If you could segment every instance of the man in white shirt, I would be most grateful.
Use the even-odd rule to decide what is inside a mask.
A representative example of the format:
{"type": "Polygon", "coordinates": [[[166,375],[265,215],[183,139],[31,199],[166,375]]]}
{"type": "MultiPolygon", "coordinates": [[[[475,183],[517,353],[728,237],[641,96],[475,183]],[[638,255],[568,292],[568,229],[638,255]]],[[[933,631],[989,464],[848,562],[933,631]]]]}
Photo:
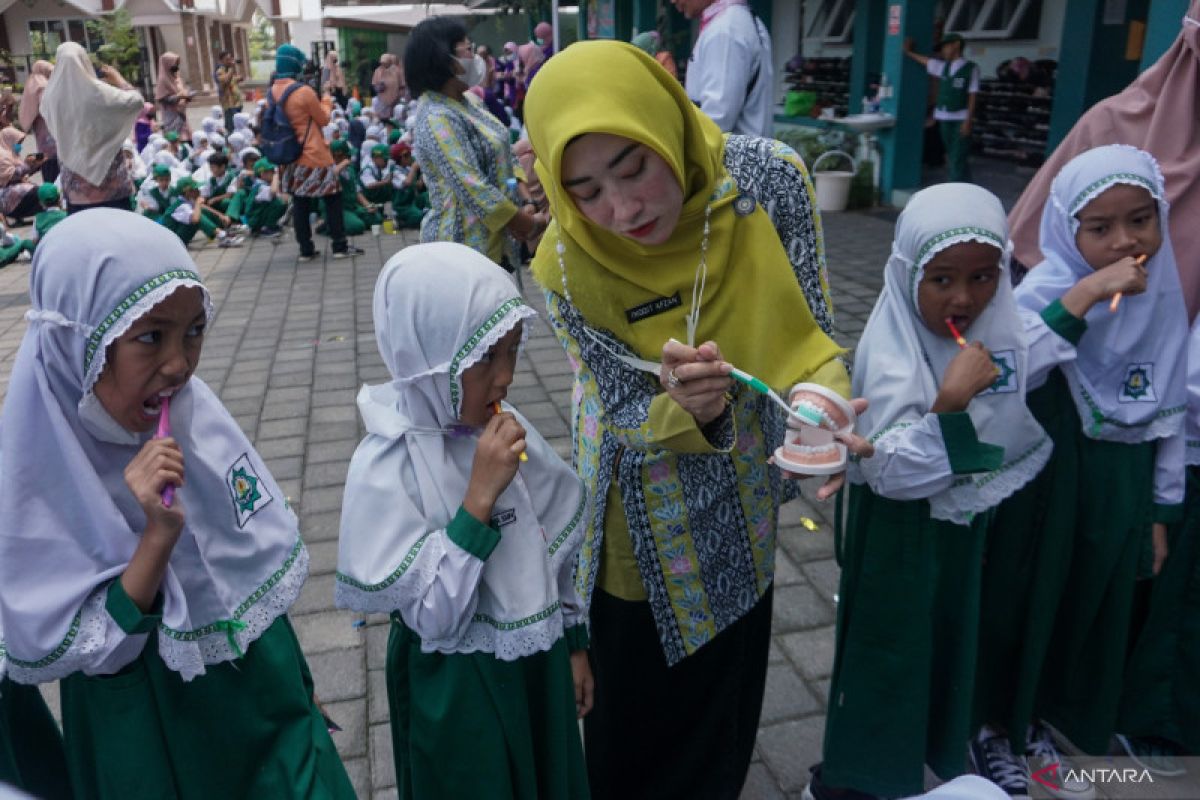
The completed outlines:
{"type": "Polygon", "coordinates": [[[939,88],[934,114],[947,152],[947,180],[951,182],[970,182],[969,160],[970,138],[979,84],[979,68],[975,63],[964,59],[963,52],[965,44],[961,35],[951,33],[944,36],[939,46],[940,58],[924,56],[913,52],[911,39],[905,41],[905,54],[925,67],[929,75],[939,78],[939,88]]]}
{"type": "Polygon", "coordinates": [[[726,132],[759,136],[771,136],[773,131],[773,72],[770,36],[762,22],[753,15],[745,0],[672,0],[676,8],[689,19],[700,18],[700,33],[687,66],[685,84],[688,96],[726,132]]]}

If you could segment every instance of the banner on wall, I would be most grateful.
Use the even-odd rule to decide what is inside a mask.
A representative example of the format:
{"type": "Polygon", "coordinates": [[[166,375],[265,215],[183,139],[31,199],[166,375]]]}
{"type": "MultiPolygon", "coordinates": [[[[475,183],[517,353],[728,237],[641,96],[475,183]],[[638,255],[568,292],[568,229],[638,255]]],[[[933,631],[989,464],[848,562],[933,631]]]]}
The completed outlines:
{"type": "Polygon", "coordinates": [[[587,12],[587,35],[589,39],[616,39],[615,12],[615,0],[587,0],[586,6],[587,12]]]}

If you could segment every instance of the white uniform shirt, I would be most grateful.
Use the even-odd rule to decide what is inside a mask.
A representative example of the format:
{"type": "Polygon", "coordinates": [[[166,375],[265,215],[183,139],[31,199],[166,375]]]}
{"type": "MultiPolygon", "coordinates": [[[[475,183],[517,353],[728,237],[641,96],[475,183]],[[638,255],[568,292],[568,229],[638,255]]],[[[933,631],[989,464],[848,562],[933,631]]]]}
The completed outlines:
{"type": "Polygon", "coordinates": [[[746,6],[736,5],[724,9],[706,24],[697,41],[686,70],[686,90],[688,95],[724,132],[760,136],[771,136],[773,128],[773,73],[770,36],[762,22],[754,17],[746,6]]]}
{"type": "MultiPolygon", "coordinates": [[[[951,111],[938,107],[934,111],[935,119],[941,121],[962,121],[968,118],[968,110],[951,111]]],[[[929,58],[927,66],[928,75],[941,79],[946,62],[935,58],[929,58]]],[[[979,90],[979,69],[977,65],[971,72],[968,90],[968,94],[976,94],[979,90]]],[[[951,62],[949,73],[952,77],[964,65],[965,59],[961,57],[951,62]]]]}

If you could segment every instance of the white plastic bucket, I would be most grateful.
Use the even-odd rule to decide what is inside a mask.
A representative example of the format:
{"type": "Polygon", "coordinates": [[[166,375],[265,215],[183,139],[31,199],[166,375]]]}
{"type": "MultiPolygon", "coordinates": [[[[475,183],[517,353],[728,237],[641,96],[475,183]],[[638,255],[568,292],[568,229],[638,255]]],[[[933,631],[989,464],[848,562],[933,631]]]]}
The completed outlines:
{"type": "Polygon", "coordinates": [[[831,150],[824,153],[813,162],[812,169],[815,185],[818,210],[822,212],[844,211],[847,207],[852,179],[856,172],[857,164],[850,155],[842,151],[831,150]],[[843,156],[851,165],[851,171],[817,171],[818,164],[828,156],[843,156]]]}

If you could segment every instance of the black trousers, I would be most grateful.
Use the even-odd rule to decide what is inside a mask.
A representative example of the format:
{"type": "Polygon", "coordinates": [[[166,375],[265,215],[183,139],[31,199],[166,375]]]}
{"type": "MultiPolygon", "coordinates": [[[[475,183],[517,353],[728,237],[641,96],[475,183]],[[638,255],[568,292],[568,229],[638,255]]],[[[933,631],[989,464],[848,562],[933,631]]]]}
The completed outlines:
{"type": "Polygon", "coordinates": [[[333,252],[345,252],[348,247],[344,227],[342,195],[339,191],[324,197],[305,197],[293,194],[293,223],[296,239],[302,255],[310,255],[315,252],[310,223],[310,214],[318,212],[320,208],[320,201],[324,200],[326,228],[331,238],[333,252]]]}
{"type": "Polygon", "coordinates": [[[235,114],[241,112],[242,108],[243,107],[239,106],[237,107],[223,108],[226,135],[234,131],[234,127],[233,118],[235,114]]]}
{"type": "Polygon", "coordinates": [[[692,655],[668,668],[648,602],[628,602],[596,589],[591,604],[591,663],[595,681],[595,707],[584,720],[586,758],[593,800],[701,800],[738,800],[752,757],[765,686],[771,623],[772,587],[749,613],[692,655]]]}
{"type": "Polygon", "coordinates": [[[50,158],[44,161],[40,169],[42,174],[43,182],[49,183],[53,183],[57,178],[60,173],[60,163],[56,156],[55,158],[50,158]]]}
{"type": "Polygon", "coordinates": [[[25,218],[34,216],[42,210],[42,208],[37,196],[36,188],[26,193],[11,212],[6,215],[13,220],[21,220],[25,218]]]}

